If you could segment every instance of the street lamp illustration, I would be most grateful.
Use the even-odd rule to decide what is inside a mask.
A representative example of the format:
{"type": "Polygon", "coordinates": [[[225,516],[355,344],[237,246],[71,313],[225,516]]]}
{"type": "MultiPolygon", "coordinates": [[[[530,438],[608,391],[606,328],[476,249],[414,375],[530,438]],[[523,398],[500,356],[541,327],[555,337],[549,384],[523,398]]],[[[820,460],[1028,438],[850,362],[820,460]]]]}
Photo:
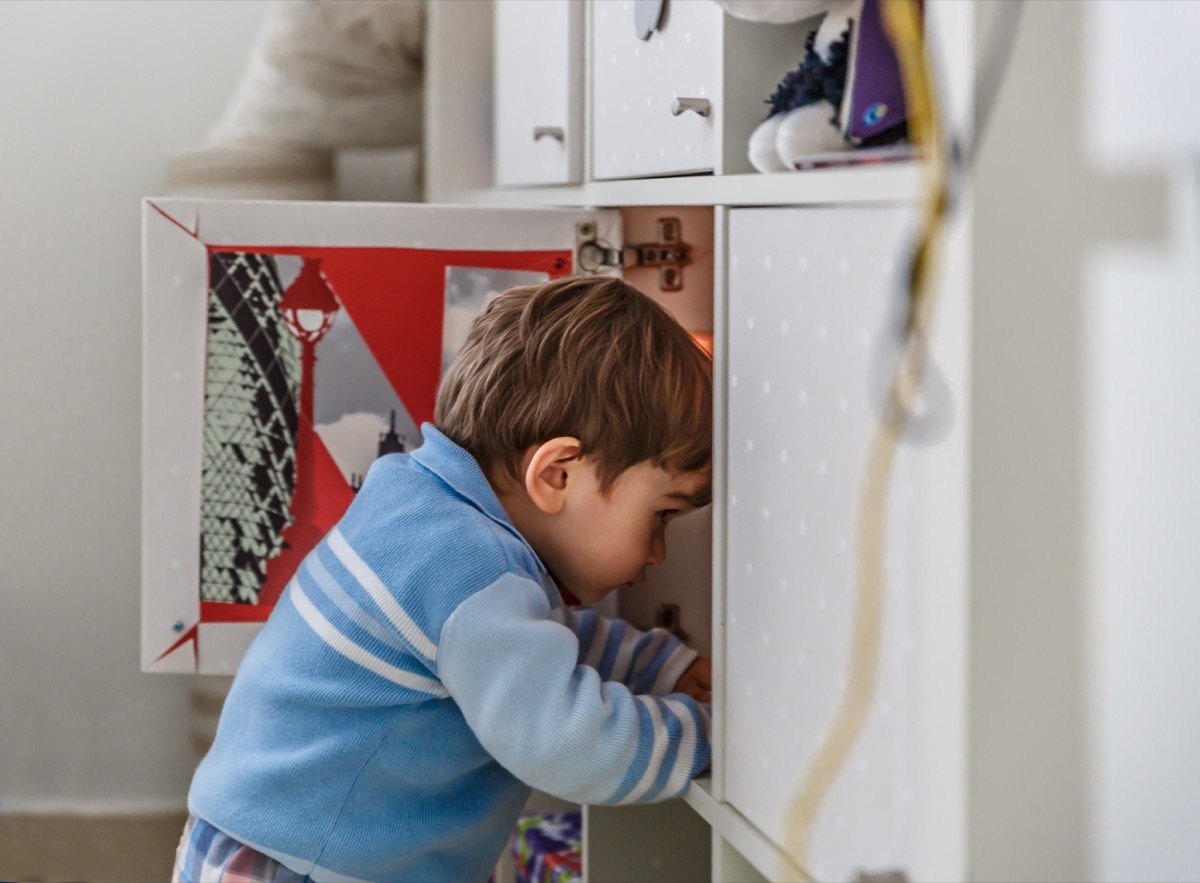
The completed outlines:
{"type": "Polygon", "coordinates": [[[314,398],[316,345],[329,330],[339,309],[339,304],[321,271],[321,259],[305,258],[300,272],[285,292],[279,304],[286,326],[301,345],[301,386],[299,417],[296,436],[295,487],[291,509],[294,520],[284,531],[283,538],[289,549],[306,552],[320,540],[321,532],[313,522],[316,511],[314,480],[314,398]]]}

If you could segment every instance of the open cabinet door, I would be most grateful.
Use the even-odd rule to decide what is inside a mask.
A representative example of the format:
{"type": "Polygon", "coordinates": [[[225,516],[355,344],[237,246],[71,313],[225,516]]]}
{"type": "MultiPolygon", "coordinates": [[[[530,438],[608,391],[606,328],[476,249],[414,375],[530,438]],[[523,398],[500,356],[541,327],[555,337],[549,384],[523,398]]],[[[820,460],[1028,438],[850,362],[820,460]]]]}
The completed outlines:
{"type": "Polygon", "coordinates": [[[232,675],[301,559],[341,517],[375,457],[420,446],[420,424],[432,420],[436,391],[443,369],[461,344],[471,320],[496,293],[514,285],[533,284],[576,272],[576,224],[593,223],[593,236],[620,243],[620,215],[617,211],[454,207],[432,205],[152,200],[143,205],[143,387],[142,670],[232,675]]]}

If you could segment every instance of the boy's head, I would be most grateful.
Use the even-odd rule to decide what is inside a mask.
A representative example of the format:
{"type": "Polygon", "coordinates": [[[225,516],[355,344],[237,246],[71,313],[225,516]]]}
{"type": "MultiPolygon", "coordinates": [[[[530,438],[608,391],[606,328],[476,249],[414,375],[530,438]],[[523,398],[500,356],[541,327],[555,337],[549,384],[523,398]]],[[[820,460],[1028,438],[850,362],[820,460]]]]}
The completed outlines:
{"type": "Polygon", "coordinates": [[[661,528],[672,515],[709,502],[712,422],[712,364],[702,349],[668,313],[649,298],[617,278],[570,277],[542,285],[512,289],[500,295],[473,324],[464,347],[446,373],[437,396],[434,421],[445,434],[475,457],[498,491],[511,516],[556,576],[584,601],[596,600],[613,587],[639,579],[644,567],[665,557],[661,528]],[[645,554],[630,545],[643,546],[627,522],[646,535],[645,554]],[[650,507],[645,525],[633,513],[650,507]]]}

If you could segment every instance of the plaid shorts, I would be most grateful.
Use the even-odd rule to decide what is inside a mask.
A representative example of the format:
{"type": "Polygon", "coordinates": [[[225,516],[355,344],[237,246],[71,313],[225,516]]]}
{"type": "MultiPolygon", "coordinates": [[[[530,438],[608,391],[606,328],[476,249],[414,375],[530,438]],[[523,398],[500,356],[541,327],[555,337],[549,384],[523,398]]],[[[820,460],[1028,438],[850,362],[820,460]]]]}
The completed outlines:
{"type": "Polygon", "coordinates": [[[229,837],[204,820],[189,816],[177,852],[171,883],[311,883],[311,878],[291,871],[275,860],[229,837]]]}

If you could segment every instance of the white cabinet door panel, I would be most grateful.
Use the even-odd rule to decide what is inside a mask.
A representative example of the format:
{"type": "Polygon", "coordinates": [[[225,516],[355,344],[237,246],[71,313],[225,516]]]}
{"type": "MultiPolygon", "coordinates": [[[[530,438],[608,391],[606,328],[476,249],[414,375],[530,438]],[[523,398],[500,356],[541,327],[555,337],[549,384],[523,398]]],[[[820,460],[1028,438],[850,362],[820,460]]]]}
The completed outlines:
{"type": "Polygon", "coordinates": [[[667,0],[659,28],[646,40],[639,39],[635,27],[636,0],[597,0],[592,5],[593,174],[600,179],[712,171],[715,161],[719,118],[720,52],[723,10],[716,4],[702,0],[667,0]],[[707,117],[692,111],[671,112],[675,99],[698,99],[712,102],[707,117]]]}
{"type": "MultiPolygon", "coordinates": [[[[880,353],[897,290],[896,271],[909,215],[900,208],[738,209],[730,213],[726,646],[725,799],[781,847],[796,843],[795,799],[845,697],[855,619],[858,515],[868,443],[877,421],[880,353]]],[[[808,853],[799,857],[816,879],[851,879],[858,873],[904,868],[911,879],[922,879],[921,833],[927,758],[922,745],[926,658],[921,648],[937,612],[925,608],[929,449],[902,444],[896,458],[888,501],[882,640],[865,722],[812,821],[808,853]]]]}
{"type": "Polygon", "coordinates": [[[498,186],[577,183],[582,180],[583,60],[583,6],[580,0],[495,0],[495,64],[496,182],[498,186]]]}

